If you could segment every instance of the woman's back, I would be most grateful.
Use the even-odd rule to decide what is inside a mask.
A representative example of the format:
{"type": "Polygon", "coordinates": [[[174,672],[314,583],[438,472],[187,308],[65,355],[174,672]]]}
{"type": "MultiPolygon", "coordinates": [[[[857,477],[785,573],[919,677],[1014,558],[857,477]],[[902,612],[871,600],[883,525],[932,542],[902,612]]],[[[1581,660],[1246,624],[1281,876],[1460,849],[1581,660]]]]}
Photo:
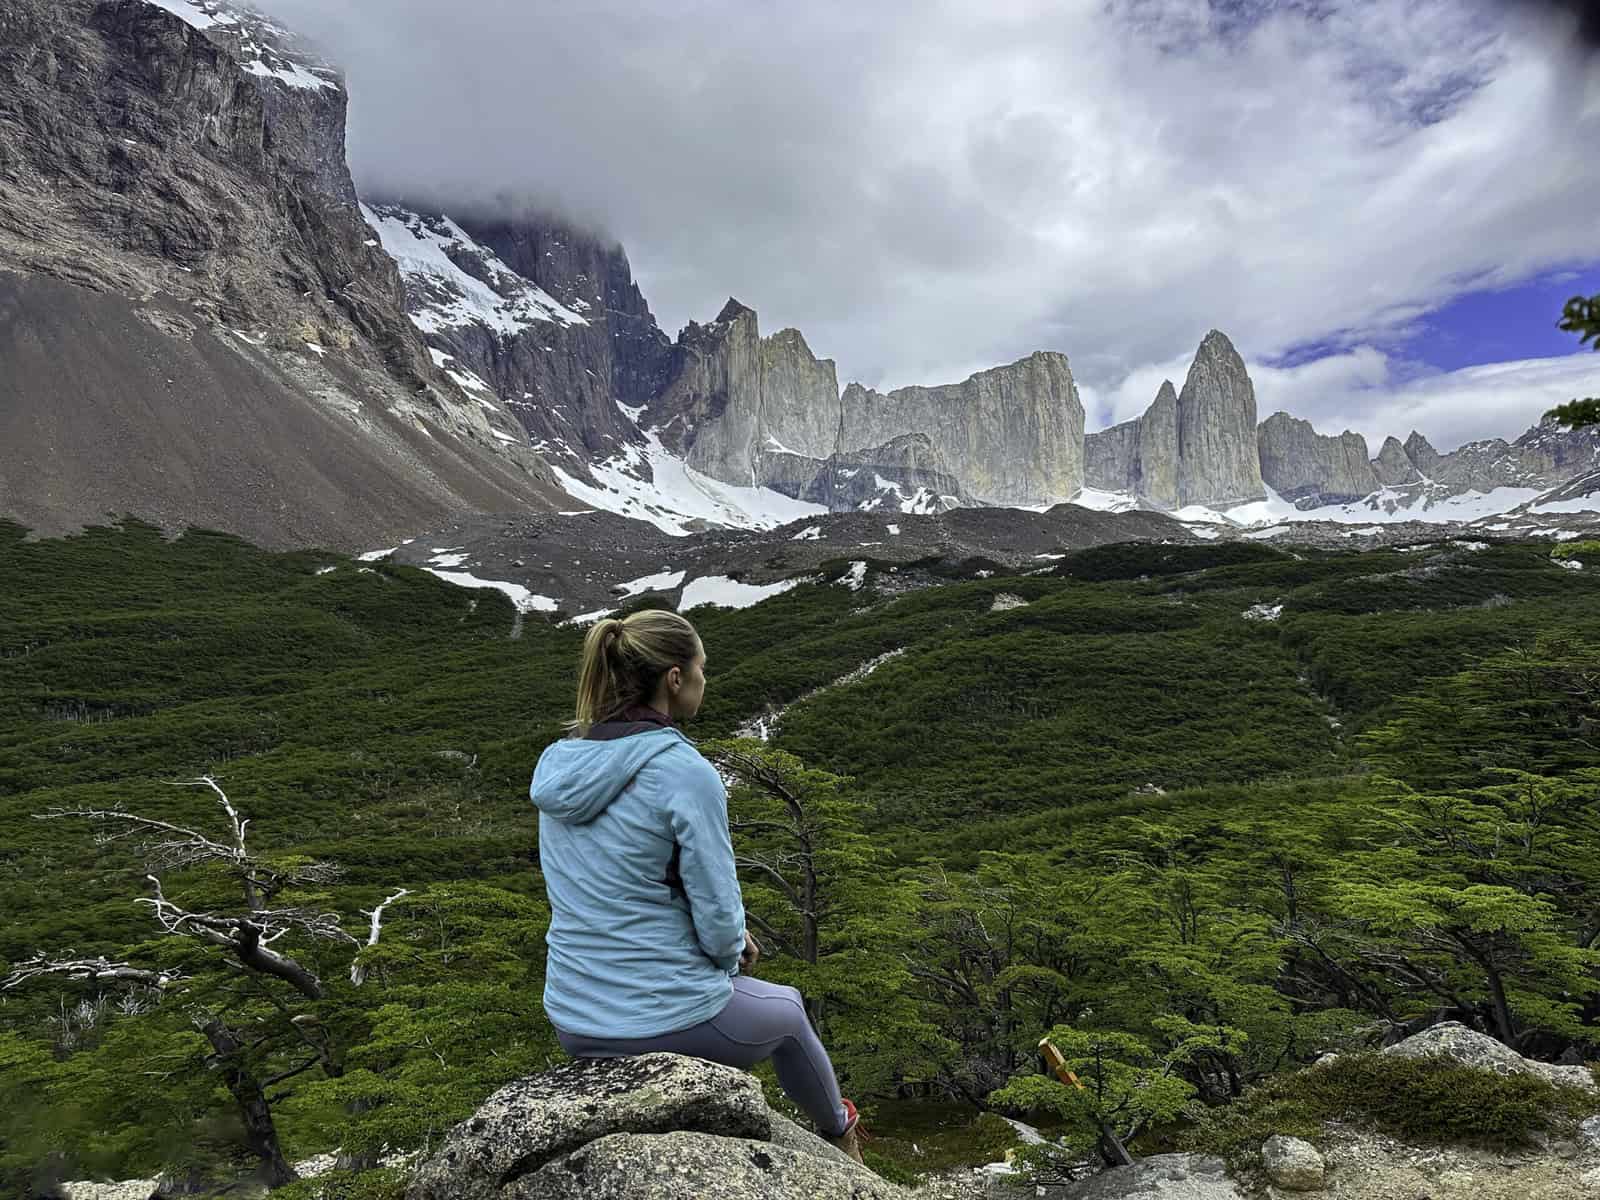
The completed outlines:
{"type": "Polygon", "coordinates": [[[552,909],[544,1005],[556,1028],[590,1036],[645,1037],[686,1028],[715,1014],[727,1003],[744,941],[744,914],[727,829],[726,794],[717,772],[681,733],[671,726],[634,723],[626,727],[595,725],[587,738],[558,740],[541,755],[529,792],[540,812],[538,852],[552,909]]]}

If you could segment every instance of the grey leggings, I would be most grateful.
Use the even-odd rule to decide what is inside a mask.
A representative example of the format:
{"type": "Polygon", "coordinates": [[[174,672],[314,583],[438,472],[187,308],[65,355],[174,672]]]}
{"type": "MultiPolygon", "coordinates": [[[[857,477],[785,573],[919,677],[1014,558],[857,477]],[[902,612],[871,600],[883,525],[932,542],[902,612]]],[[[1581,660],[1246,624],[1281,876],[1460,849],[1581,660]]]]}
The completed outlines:
{"type": "Polygon", "coordinates": [[[662,1051],[698,1057],[745,1070],[771,1057],[782,1090],[804,1110],[821,1133],[836,1137],[843,1132],[847,1118],[830,1060],[807,1017],[798,990],[743,976],[733,978],[733,996],[716,1016],[684,1030],[647,1038],[621,1039],[594,1038],[556,1030],[559,1042],[566,1053],[579,1058],[622,1057],[662,1051]]]}

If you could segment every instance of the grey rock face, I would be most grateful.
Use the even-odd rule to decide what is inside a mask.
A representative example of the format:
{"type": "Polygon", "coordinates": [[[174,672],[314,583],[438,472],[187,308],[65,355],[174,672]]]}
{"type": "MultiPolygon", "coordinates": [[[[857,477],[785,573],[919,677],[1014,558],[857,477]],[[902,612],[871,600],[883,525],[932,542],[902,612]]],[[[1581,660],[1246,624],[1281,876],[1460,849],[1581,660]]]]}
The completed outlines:
{"type": "Polygon", "coordinates": [[[1380,484],[1391,487],[1407,485],[1418,482],[1421,477],[1399,440],[1391,435],[1386,438],[1378,455],[1371,464],[1374,475],[1380,484]]]}
{"type": "Polygon", "coordinates": [[[632,1058],[575,1062],[500,1089],[451,1132],[437,1154],[420,1169],[408,1188],[407,1200],[560,1200],[570,1197],[661,1200],[689,1195],[745,1200],[810,1196],[891,1200],[904,1193],[842,1156],[839,1151],[769,1111],[753,1075],[703,1060],[668,1054],[651,1054],[632,1058]]]}
{"type": "Polygon", "coordinates": [[[0,274],[0,307],[19,306],[0,356],[10,426],[0,438],[0,506],[36,528],[58,530],[126,510],[176,529],[193,522],[242,534],[267,545],[314,543],[357,550],[454,512],[548,505],[558,493],[548,471],[526,447],[497,448],[491,416],[438,373],[406,312],[401,276],[362,222],[343,155],[346,93],[334,72],[296,50],[280,29],[244,12],[202,28],[144,0],[6,0],[0,11],[0,274]],[[13,456],[26,463],[52,459],[48,480],[8,469],[13,456]]]}
{"type": "Polygon", "coordinates": [[[1587,1068],[1579,1066],[1558,1066],[1524,1058],[1498,1040],[1473,1030],[1458,1022],[1443,1022],[1383,1049],[1382,1053],[1403,1058],[1443,1057],[1463,1065],[1491,1071],[1501,1075],[1533,1074],[1555,1083],[1573,1085],[1600,1093],[1600,1088],[1587,1068]]]}
{"type": "Polygon", "coordinates": [[[1222,505],[1246,502],[1265,497],[1256,436],[1256,406],[1254,392],[1243,362],[1228,338],[1214,329],[1203,339],[1177,401],[1179,506],[1194,504],[1222,505]]]}
{"type": "Polygon", "coordinates": [[[1301,508],[1346,503],[1363,498],[1379,488],[1364,438],[1348,430],[1337,437],[1319,435],[1310,423],[1280,411],[1270,417],[1257,429],[1262,482],[1301,508]]]}
{"type": "Polygon", "coordinates": [[[1418,471],[1425,476],[1432,477],[1440,455],[1420,432],[1413,430],[1408,436],[1403,446],[1406,455],[1418,471]]]}
{"type": "Polygon", "coordinates": [[[1143,1159],[1131,1166],[1109,1169],[1087,1180],[1061,1189],[1062,1200],[1246,1200],[1245,1195],[1227,1175],[1223,1164],[1219,1159],[1189,1154],[1162,1154],[1143,1159]]]}
{"type": "Polygon", "coordinates": [[[1261,1152],[1263,1165],[1270,1179],[1279,1186],[1294,1191],[1316,1191],[1323,1186],[1326,1165],[1320,1153],[1310,1143],[1298,1138],[1282,1135],[1273,1135],[1263,1144],[1261,1152]]]}
{"type": "Polygon", "coordinates": [[[761,452],[774,450],[824,458],[838,451],[839,389],[834,361],[815,358],[799,331],[791,327],[761,340],[761,452]]]}
{"type": "Polygon", "coordinates": [[[1084,412],[1066,357],[1056,352],[1037,352],[1018,362],[978,373],[957,385],[900,388],[885,394],[852,383],[844,390],[838,444],[841,449],[879,446],[907,433],[923,432],[978,504],[1031,505],[1068,500],[1084,483],[1084,412]]]}
{"type": "MultiPolygon", "coordinates": [[[[852,383],[840,397],[833,361],[815,358],[799,332],[790,329],[762,339],[754,311],[732,299],[708,326],[691,322],[679,336],[662,392],[649,406],[649,420],[669,448],[684,455],[691,466],[717,479],[744,485],[771,485],[796,496],[811,487],[797,458],[825,462],[837,455],[868,454],[886,462],[905,453],[903,446],[890,453],[882,449],[909,435],[924,435],[939,461],[916,464],[916,471],[948,472],[960,486],[937,485],[939,495],[966,495],[979,504],[1034,504],[1067,499],[1083,485],[1083,410],[1064,355],[1045,352],[973,376],[962,383],[930,388],[906,388],[883,394],[852,383]]],[[[915,490],[923,485],[906,477],[897,481],[915,490]]],[[[833,486],[824,479],[816,494],[826,494],[833,486]]]]}
{"type": "Polygon", "coordinates": [[[1085,436],[1085,485],[1112,491],[1127,491],[1164,510],[1178,507],[1178,470],[1177,395],[1170,381],[1164,381],[1153,404],[1141,417],[1085,436]]]}
{"type": "Polygon", "coordinates": [[[368,209],[385,246],[403,265],[410,316],[434,349],[451,355],[445,370],[472,373],[514,413],[531,446],[577,476],[643,438],[619,406],[640,407],[662,384],[671,348],[633,282],[625,253],[598,235],[531,214],[517,221],[456,222],[438,213],[419,214],[397,205],[373,204],[368,209]],[[416,257],[420,246],[448,260],[459,274],[445,276],[416,257]]]}

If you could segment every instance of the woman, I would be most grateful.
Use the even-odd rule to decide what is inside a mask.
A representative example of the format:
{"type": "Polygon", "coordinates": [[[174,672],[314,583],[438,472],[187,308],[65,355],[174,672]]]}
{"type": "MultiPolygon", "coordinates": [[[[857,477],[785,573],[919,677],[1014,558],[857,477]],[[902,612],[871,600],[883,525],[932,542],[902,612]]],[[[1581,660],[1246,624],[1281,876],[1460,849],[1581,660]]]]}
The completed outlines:
{"type": "Polygon", "coordinates": [[[539,816],[539,854],[551,908],[544,1006],[563,1048],[574,1057],[614,1057],[666,1050],[746,1069],[770,1057],[783,1090],[809,1115],[819,1132],[860,1163],[855,1106],[840,1095],[829,1058],[811,1027],[798,991],[739,974],[759,957],[760,947],[748,932],[727,822],[726,792],[719,774],[676,724],[695,715],[703,699],[705,653],[692,624],[676,612],[648,609],[593,625],[584,642],[575,719],[564,724],[572,735],[545,748],[529,789],[539,816]]]}

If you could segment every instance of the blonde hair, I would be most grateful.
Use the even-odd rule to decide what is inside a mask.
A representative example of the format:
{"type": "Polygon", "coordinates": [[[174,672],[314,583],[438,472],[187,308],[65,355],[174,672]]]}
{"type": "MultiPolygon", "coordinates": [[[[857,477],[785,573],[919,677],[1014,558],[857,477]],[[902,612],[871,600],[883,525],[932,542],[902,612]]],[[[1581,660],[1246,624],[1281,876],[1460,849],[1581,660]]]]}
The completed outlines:
{"type": "Polygon", "coordinates": [[[661,679],[674,665],[685,669],[701,651],[700,638],[691,623],[675,611],[651,608],[638,610],[621,619],[607,617],[591,627],[584,641],[574,718],[562,724],[571,736],[585,737],[591,726],[634,704],[650,701],[661,679]]]}

